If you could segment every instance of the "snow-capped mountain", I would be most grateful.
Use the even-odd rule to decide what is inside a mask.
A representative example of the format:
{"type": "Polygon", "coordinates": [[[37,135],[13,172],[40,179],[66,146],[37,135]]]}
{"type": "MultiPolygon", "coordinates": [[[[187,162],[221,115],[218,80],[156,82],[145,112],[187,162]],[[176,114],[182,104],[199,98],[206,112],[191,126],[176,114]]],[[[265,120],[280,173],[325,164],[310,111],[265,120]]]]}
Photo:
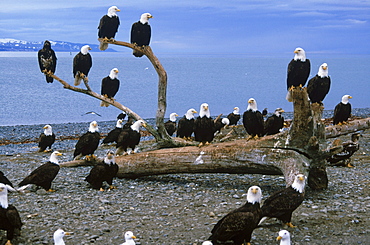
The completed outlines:
{"type": "MultiPolygon", "coordinates": [[[[40,50],[43,46],[44,40],[39,42],[32,42],[7,38],[0,38],[0,51],[36,51],[40,50]]],[[[54,51],[59,52],[79,52],[81,47],[84,45],[88,45],[92,48],[91,52],[98,51],[99,51],[99,44],[75,43],[61,41],[57,41],[49,40],[51,42],[52,48],[54,51]]],[[[105,51],[115,52],[116,50],[110,48],[105,51]]]]}

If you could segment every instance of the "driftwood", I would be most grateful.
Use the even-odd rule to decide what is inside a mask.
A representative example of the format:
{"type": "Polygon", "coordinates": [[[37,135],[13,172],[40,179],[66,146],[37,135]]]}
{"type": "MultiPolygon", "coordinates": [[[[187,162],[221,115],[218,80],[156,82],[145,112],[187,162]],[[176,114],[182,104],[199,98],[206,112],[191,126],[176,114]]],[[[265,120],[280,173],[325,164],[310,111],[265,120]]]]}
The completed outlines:
{"type": "MultiPolygon", "coordinates": [[[[296,174],[301,173],[308,176],[308,185],[314,189],[325,189],[329,183],[326,173],[326,159],[330,156],[341,151],[343,147],[339,146],[329,148],[325,137],[336,137],[342,134],[362,129],[369,128],[369,120],[358,122],[353,122],[343,126],[332,126],[326,129],[322,119],[323,106],[316,104],[310,104],[305,88],[294,88],[292,94],[294,109],[294,115],[290,129],[286,132],[252,141],[241,139],[225,142],[216,143],[200,148],[193,146],[155,150],[124,156],[117,156],[116,161],[119,166],[118,178],[135,178],[144,176],[177,173],[227,173],[250,174],[284,175],[287,185],[291,184],[296,174]]],[[[144,53],[152,63],[159,76],[158,91],[158,109],[156,115],[156,130],[148,124],[147,130],[155,137],[158,148],[181,146],[195,144],[173,138],[168,135],[164,127],[164,116],[166,108],[167,74],[149,46],[142,48],[129,43],[112,40],[106,42],[131,48],[144,53]]],[[[92,91],[85,80],[86,89],[75,88],[52,74],[44,72],[63,84],[65,88],[78,92],[84,93],[106,102],[126,112],[137,120],[142,119],[134,112],[115,101],[106,98],[92,91]]],[[[65,167],[95,164],[82,161],[74,161],[60,164],[65,167]]]]}

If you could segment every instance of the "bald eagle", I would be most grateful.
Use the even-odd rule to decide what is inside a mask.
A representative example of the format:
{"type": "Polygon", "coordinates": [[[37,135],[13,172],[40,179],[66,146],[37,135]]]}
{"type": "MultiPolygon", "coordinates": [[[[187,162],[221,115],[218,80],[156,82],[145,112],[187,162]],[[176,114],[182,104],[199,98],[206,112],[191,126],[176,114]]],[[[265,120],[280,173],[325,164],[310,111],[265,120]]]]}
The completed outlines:
{"type": "MultiPolygon", "coordinates": [[[[150,44],[151,34],[151,27],[149,24],[149,19],[154,17],[149,13],[144,13],[143,15],[142,13],[140,20],[137,22],[133,23],[131,30],[131,38],[130,42],[140,47],[148,46],[150,44]]],[[[135,50],[133,50],[133,55],[136,57],[142,57],[143,53],[139,51],[135,50]]]]}
{"type": "Polygon", "coordinates": [[[65,245],[63,238],[66,235],[70,235],[70,233],[69,232],[65,232],[65,231],[59,228],[59,229],[56,230],[53,235],[54,244],[57,245],[65,245]]]}
{"type": "Polygon", "coordinates": [[[330,90],[331,80],[328,74],[328,65],[324,62],[319,68],[319,70],[316,76],[310,79],[307,86],[307,92],[310,99],[311,103],[317,103],[322,104],[323,100],[330,90]]]}
{"type": "Polygon", "coordinates": [[[173,135],[177,128],[176,123],[176,117],[179,115],[176,113],[172,113],[171,112],[170,117],[168,121],[164,123],[165,128],[168,134],[171,136],[173,135]]]}
{"type": "Polygon", "coordinates": [[[334,110],[333,124],[335,125],[339,124],[340,125],[347,122],[351,115],[351,104],[349,103],[349,99],[351,99],[353,97],[349,95],[344,95],[342,98],[341,102],[338,104],[336,106],[334,110]]]}
{"type": "MultiPolygon", "coordinates": [[[[102,79],[101,88],[101,95],[102,95],[113,100],[115,98],[114,97],[118,91],[119,90],[120,82],[118,79],[118,72],[119,72],[117,68],[113,68],[108,76],[102,79]]],[[[102,100],[101,105],[102,106],[108,107],[109,105],[110,104],[102,100]]]]}
{"type": "Polygon", "coordinates": [[[130,148],[132,149],[132,153],[135,153],[135,149],[138,144],[139,144],[141,136],[140,133],[140,128],[141,126],[146,127],[146,123],[142,120],[138,120],[132,125],[128,128],[122,130],[118,138],[116,146],[117,150],[116,151],[116,155],[121,155],[123,151],[125,153],[123,154],[128,154],[127,149],[130,148]]]}
{"type": "Polygon", "coordinates": [[[46,152],[46,150],[48,147],[50,151],[52,145],[55,141],[56,136],[55,135],[52,131],[52,127],[50,125],[46,125],[43,127],[44,131],[44,132],[40,134],[39,139],[38,148],[39,146],[39,152],[46,152]]]}
{"type": "Polygon", "coordinates": [[[104,139],[102,143],[102,144],[106,144],[114,142],[117,142],[118,136],[122,130],[123,124],[123,120],[119,119],[116,123],[116,127],[108,133],[106,137],[104,139]]]}
{"type": "Polygon", "coordinates": [[[251,98],[248,101],[248,105],[247,109],[248,110],[243,113],[243,123],[244,127],[249,135],[248,139],[257,138],[263,136],[264,132],[264,122],[263,117],[260,111],[258,111],[257,107],[257,103],[255,99],[251,98]]]}
{"type": "Polygon", "coordinates": [[[253,186],[248,189],[247,198],[247,202],[243,206],[236,209],[232,211],[225,216],[220,220],[218,222],[211,231],[212,235],[207,239],[212,241],[213,244],[217,244],[220,242],[223,244],[228,241],[232,241],[235,245],[249,244],[251,239],[252,232],[257,226],[260,220],[261,210],[260,205],[262,194],[260,187],[256,186],[253,186]]]}
{"type": "MultiPolygon", "coordinates": [[[[110,40],[114,39],[118,30],[119,24],[120,24],[117,12],[118,12],[122,11],[118,9],[117,6],[113,6],[108,9],[108,13],[102,17],[101,17],[98,28],[99,29],[98,33],[98,37],[101,38],[105,39],[110,40]]],[[[100,41],[99,49],[103,51],[107,49],[108,47],[108,43],[103,43],[105,42],[100,41]]]]}
{"type": "Polygon", "coordinates": [[[81,49],[79,53],[74,57],[73,62],[73,67],[74,85],[76,86],[80,85],[81,81],[83,80],[85,75],[85,79],[88,79],[88,74],[92,66],[92,60],[91,56],[89,52],[91,49],[89,45],[84,45],[81,49]]]}
{"type": "Polygon", "coordinates": [[[292,185],[282,190],[276,192],[269,196],[264,202],[261,208],[262,212],[261,217],[264,217],[260,223],[264,222],[265,217],[277,218],[290,227],[294,227],[291,221],[292,214],[294,210],[298,208],[302,203],[304,199],[305,193],[304,189],[305,187],[305,182],[306,176],[299,174],[295,176],[294,181],[292,185]]]}
{"type": "Polygon", "coordinates": [[[240,118],[240,111],[239,107],[234,107],[233,113],[232,111],[230,114],[228,114],[227,118],[229,119],[229,123],[230,127],[232,125],[237,125],[238,122],[240,118]]]}
{"type": "Polygon", "coordinates": [[[12,245],[11,241],[14,237],[15,234],[19,234],[21,228],[23,224],[20,218],[19,214],[17,210],[13,205],[9,205],[8,202],[8,190],[16,191],[12,188],[2,183],[0,183],[0,228],[1,230],[5,230],[7,234],[7,241],[6,245],[12,245]]]}
{"type": "Polygon", "coordinates": [[[287,85],[288,93],[286,97],[288,101],[292,102],[290,90],[294,87],[303,87],[306,83],[310,73],[311,64],[310,66],[310,60],[306,58],[305,50],[299,47],[295,49],[294,53],[295,53],[294,57],[290,62],[288,65],[287,76],[287,85]]]}
{"type": "MultiPolygon", "coordinates": [[[[42,49],[38,51],[38,61],[41,72],[48,71],[46,72],[50,72],[53,74],[55,73],[57,61],[57,58],[54,51],[51,47],[51,45],[50,41],[46,40],[42,49]]],[[[51,83],[53,82],[53,78],[46,75],[46,79],[47,83],[51,83]]]]}
{"type": "Polygon", "coordinates": [[[195,123],[194,114],[198,112],[195,109],[191,108],[186,113],[179,121],[178,123],[177,134],[176,136],[181,138],[190,139],[192,134],[194,130],[194,121],[195,123]]]}
{"type": "Polygon", "coordinates": [[[134,245],[136,244],[134,240],[135,238],[136,240],[136,236],[134,236],[133,232],[129,231],[127,231],[127,233],[126,231],[124,235],[125,241],[125,242],[120,245],[134,245]]]}
{"type": "Polygon", "coordinates": [[[109,150],[103,161],[103,162],[96,164],[91,170],[89,174],[85,179],[92,187],[93,189],[97,189],[101,191],[104,191],[103,186],[103,182],[105,181],[110,185],[109,189],[113,189],[114,188],[113,183],[113,178],[117,176],[116,175],[118,171],[118,166],[115,162],[115,157],[114,152],[109,150]]]}
{"type": "Polygon", "coordinates": [[[55,150],[51,155],[49,161],[46,163],[40,166],[31,172],[23,181],[19,183],[19,187],[25,186],[28,185],[33,184],[41,187],[47,191],[53,191],[51,188],[52,182],[57,175],[60,169],[58,158],[58,156],[59,156],[63,155],[59,152],[55,150]]]}
{"type": "Polygon", "coordinates": [[[84,156],[86,156],[86,158],[90,158],[87,156],[90,155],[93,157],[95,157],[93,154],[98,147],[100,139],[100,134],[98,131],[98,125],[96,121],[94,121],[90,123],[88,131],[81,136],[77,142],[75,146],[75,148],[73,156],[75,160],[77,160],[84,156]]]}
{"type": "Polygon", "coordinates": [[[221,117],[217,119],[214,124],[215,124],[215,134],[217,134],[221,132],[221,128],[222,130],[225,126],[229,125],[230,122],[228,118],[221,118],[221,117]]]}
{"type": "Polygon", "coordinates": [[[277,238],[276,238],[279,242],[280,240],[280,245],[291,245],[290,235],[289,231],[285,230],[280,230],[278,234],[279,234],[277,238]]]}
{"type": "Polygon", "coordinates": [[[12,183],[10,181],[4,174],[1,170],[0,173],[0,183],[2,183],[6,185],[8,185],[12,187],[13,187],[12,183]]]}
{"type": "Polygon", "coordinates": [[[199,147],[210,144],[214,137],[215,128],[214,121],[211,117],[210,113],[209,106],[207,103],[203,103],[200,107],[199,117],[197,117],[194,123],[194,130],[195,140],[200,142],[199,147]]]}
{"type": "Polygon", "coordinates": [[[276,112],[271,116],[267,118],[264,124],[264,130],[266,135],[271,135],[279,133],[280,131],[284,126],[284,117],[282,117],[282,112],[283,114],[284,110],[280,108],[278,108],[274,111],[276,112]]]}

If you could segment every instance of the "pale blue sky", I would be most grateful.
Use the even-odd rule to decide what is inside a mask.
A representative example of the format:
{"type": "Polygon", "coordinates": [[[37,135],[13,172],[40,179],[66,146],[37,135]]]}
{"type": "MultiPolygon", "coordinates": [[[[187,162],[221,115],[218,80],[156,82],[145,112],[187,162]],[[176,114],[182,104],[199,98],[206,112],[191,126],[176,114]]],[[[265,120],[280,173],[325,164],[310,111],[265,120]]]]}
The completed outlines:
{"type": "Polygon", "coordinates": [[[12,38],[31,41],[42,41],[46,39],[82,43],[97,43],[97,27],[100,19],[107,11],[108,7],[115,5],[122,9],[119,14],[121,25],[116,36],[117,40],[128,41],[131,24],[139,19],[140,15],[145,12],[150,12],[154,17],[151,22],[153,32],[151,46],[155,52],[162,53],[216,54],[221,53],[253,53],[262,54],[290,52],[299,45],[311,53],[346,53],[351,54],[370,53],[370,0],[337,1],[331,0],[268,0],[259,0],[251,1],[243,0],[181,1],[167,0],[81,1],[72,0],[56,1],[36,0],[28,1],[12,0],[2,0],[0,4],[0,38],[12,38]]]}

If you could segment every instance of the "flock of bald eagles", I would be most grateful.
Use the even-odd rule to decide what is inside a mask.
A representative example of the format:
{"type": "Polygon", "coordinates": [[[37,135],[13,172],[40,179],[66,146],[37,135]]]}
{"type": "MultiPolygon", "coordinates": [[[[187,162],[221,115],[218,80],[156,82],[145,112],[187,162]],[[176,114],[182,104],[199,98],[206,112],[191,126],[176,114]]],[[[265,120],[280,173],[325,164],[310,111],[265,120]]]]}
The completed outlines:
{"type": "MultiPolygon", "coordinates": [[[[266,217],[278,219],[289,227],[294,227],[291,222],[292,213],[304,201],[305,175],[297,174],[292,185],[271,195],[261,203],[262,191],[260,187],[253,186],[248,189],[246,203],[241,207],[230,212],[216,223],[207,242],[203,242],[204,245],[215,244],[250,244],[253,230],[261,224],[266,217]]],[[[124,125],[123,121],[126,115],[121,113],[117,118],[116,127],[103,139],[102,144],[116,143],[116,151],[109,150],[103,161],[96,164],[85,179],[93,189],[104,191],[104,181],[109,185],[109,189],[114,189],[113,180],[118,171],[118,166],[115,162],[116,155],[122,155],[134,153],[140,141],[140,127],[147,127],[143,120],[134,121],[130,116],[124,125]]],[[[21,229],[22,223],[18,212],[14,205],[8,204],[7,191],[23,191],[31,184],[38,186],[48,191],[52,191],[51,185],[59,170],[58,157],[62,154],[55,150],[51,155],[49,161],[31,172],[24,180],[19,183],[18,188],[14,187],[4,174],[0,170],[0,228],[7,231],[7,241],[6,245],[10,245],[16,231],[21,229]]],[[[177,122],[177,113],[171,113],[169,122],[164,123],[169,136],[175,135],[188,140],[193,139],[199,143],[199,147],[210,144],[215,136],[223,127],[237,125],[241,117],[238,106],[226,117],[215,120],[211,117],[208,103],[203,103],[200,107],[199,116],[195,119],[196,110],[192,108],[177,122]]],[[[258,111],[256,101],[252,97],[248,101],[248,107],[242,116],[242,124],[251,139],[279,133],[284,125],[283,110],[278,107],[273,115],[264,120],[266,113],[258,111]]],[[[287,100],[291,100],[290,91],[294,88],[303,89],[308,79],[310,72],[310,62],[302,48],[298,48],[294,51],[295,55],[288,66],[287,81],[287,100]]],[[[77,159],[94,157],[94,152],[99,146],[101,137],[97,122],[90,122],[88,131],[80,137],[75,146],[73,158],[77,159]]],[[[317,75],[310,79],[307,86],[308,97],[311,102],[322,104],[325,97],[329,91],[331,82],[328,73],[328,66],[325,62],[319,68],[317,75]]],[[[79,86],[82,80],[88,81],[88,74],[92,64],[92,59],[89,53],[90,47],[86,44],[73,59],[73,75],[75,79],[75,86],[79,86]]],[[[140,21],[133,23],[131,31],[131,43],[143,48],[150,43],[151,30],[148,21],[153,16],[148,13],[141,15],[140,21]]],[[[114,40],[120,22],[116,13],[120,11],[116,6],[112,6],[100,21],[98,35],[103,40],[114,40]]],[[[55,72],[57,59],[49,41],[45,41],[44,46],[38,53],[38,58],[40,69],[46,76],[46,81],[51,84],[54,79],[46,74],[55,72]]],[[[102,79],[101,94],[112,100],[119,89],[118,68],[113,68],[108,76],[102,79]]],[[[344,95],[341,102],[335,107],[333,124],[339,124],[346,123],[351,114],[350,95],[344,95]]],[[[55,140],[55,136],[50,125],[46,125],[39,141],[39,152],[50,151],[55,140]]],[[[291,244],[289,231],[281,230],[277,238],[281,245],[291,244]]],[[[66,233],[61,228],[54,232],[54,243],[60,245],[64,244],[63,237],[66,233]]],[[[134,245],[136,236],[129,230],[125,235],[126,245],[134,245]]],[[[100,43],[100,50],[106,50],[108,44],[104,41],[100,43]]],[[[132,53],[138,58],[144,54],[136,50],[132,53]]],[[[107,102],[102,102],[100,106],[109,106],[107,102]]]]}

